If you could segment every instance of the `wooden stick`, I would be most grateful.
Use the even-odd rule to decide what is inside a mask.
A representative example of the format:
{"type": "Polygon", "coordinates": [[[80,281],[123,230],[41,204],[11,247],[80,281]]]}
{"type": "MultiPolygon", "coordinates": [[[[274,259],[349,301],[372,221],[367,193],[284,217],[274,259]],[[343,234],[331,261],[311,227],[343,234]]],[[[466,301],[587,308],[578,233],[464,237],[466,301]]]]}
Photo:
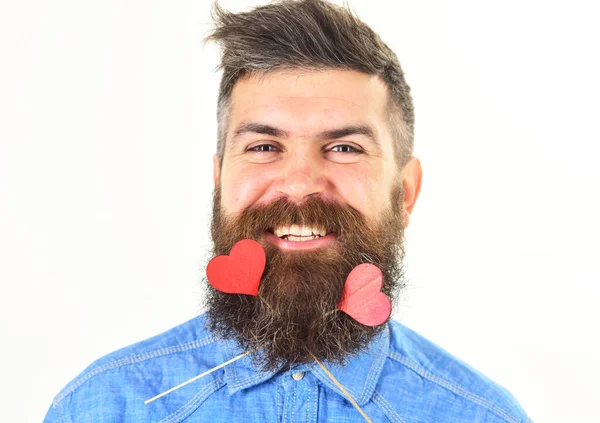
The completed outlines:
{"type": "Polygon", "coordinates": [[[343,386],[324,365],[321,361],[319,361],[309,350],[309,352],[313,358],[328,376],[342,392],[352,404],[359,412],[368,423],[373,423],[361,408],[346,390],[343,386]]]}
{"type": "Polygon", "coordinates": [[[253,351],[249,351],[231,359],[209,370],[186,381],[176,386],[165,391],[160,394],[145,401],[144,402],[146,405],[153,401],[162,397],[180,388],[201,378],[217,370],[226,366],[247,355],[253,351]]]}

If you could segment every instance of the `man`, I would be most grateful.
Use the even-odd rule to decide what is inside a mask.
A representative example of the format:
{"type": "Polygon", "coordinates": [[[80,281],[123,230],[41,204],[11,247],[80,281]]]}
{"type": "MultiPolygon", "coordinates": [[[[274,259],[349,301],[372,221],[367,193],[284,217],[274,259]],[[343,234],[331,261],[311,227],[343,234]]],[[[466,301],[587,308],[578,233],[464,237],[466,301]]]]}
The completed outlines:
{"type": "MultiPolygon", "coordinates": [[[[420,161],[412,155],[414,117],[410,91],[395,55],[372,30],[345,9],[320,0],[284,1],[257,8],[247,13],[231,14],[214,5],[215,30],[207,39],[221,43],[223,73],[219,96],[217,153],[214,158],[214,195],[211,233],[215,256],[232,256],[220,270],[241,267],[231,250],[240,240],[256,240],[260,253],[247,259],[256,264],[263,250],[265,259],[256,292],[233,293],[230,287],[218,289],[214,278],[207,287],[208,313],[155,337],[123,349],[98,360],[61,391],[48,411],[46,422],[208,421],[213,422],[351,422],[521,422],[530,421],[515,399],[500,386],[401,324],[385,320],[370,324],[341,305],[348,300],[345,285],[354,278],[354,270],[368,263],[381,274],[382,292],[393,300],[403,286],[403,233],[421,189],[420,161]],[[146,401],[191,378],[207,374],[145,405],[146,401]]],[[[375,297],[380,301],[372,311],[380,313],[387,300],[376,289],[355,304],[363,314],[375,297]]],[[[219,284],[236,284],[227,278],[219,284]]]]}

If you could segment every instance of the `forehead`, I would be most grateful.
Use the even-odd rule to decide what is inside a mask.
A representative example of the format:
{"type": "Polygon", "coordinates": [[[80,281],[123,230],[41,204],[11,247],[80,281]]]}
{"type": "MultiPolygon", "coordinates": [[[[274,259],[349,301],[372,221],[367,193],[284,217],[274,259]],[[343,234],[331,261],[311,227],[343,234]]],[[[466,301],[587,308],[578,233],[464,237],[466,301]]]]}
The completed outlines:
{"type": "Polygon", "coordinates": [[[297,136],[309,136],[313,133],[349,124],[363,124],[372,126],[383,137],[386,127],[388,92],[387,86],[379,77],[352,70],[323,70],[319,71],[285,70],[266,74],[249,76],[239,80],[234,87],[231,97],[230,127],[246,121],[259,121],[264,124],[273,124],[297,136]]]}

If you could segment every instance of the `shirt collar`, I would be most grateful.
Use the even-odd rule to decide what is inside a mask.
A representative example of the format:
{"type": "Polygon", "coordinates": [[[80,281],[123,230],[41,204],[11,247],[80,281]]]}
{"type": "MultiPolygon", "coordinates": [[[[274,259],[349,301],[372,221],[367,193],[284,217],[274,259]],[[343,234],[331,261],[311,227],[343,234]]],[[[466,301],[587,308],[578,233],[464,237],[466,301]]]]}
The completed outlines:
{"type": "MultiPolygon", "coordinates": [[[[368,348],[356,356],[351,358],[345,366],[336,365],[324,362],[327,368],[360,406],[364,406],[372,396],[380,376],[387,357],[390,343],[389,327],[387,323],[380,334],[369,344],[368,348]]],[[[226,366],[224,372],[229,394],[233,394],[241,390],[255,386],[273,377],[279,371],[262,372],[254,367],[249,356],[244,357],[226,366]]],[[[341,391],[317,363],[313,363],[295,367],[291,371],[310,371],[326,386],[345,398],[345,396],[341,391]]],[[[232,341],[219,340],[219,346],[224,362],[241,354],[240,348],[232,341]]]]}

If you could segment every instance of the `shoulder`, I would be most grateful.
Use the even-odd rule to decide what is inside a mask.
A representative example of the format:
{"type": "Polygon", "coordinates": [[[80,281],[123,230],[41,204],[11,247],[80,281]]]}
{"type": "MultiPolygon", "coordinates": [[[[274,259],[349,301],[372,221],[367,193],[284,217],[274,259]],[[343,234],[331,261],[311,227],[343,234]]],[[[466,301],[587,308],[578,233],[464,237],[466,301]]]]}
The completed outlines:
{"type": "Polygon", "coordinates": [[[392,321],[390,325],[390,347],[384,371],[380,382],[379,393],[386,397],[389,402],[405,403],[408,397],[412,397],[419,410],[405,410],[404,414],[423,412],[430,416],[435,415],[438,422],[453,421],[485,421],[518,423],[531,421],[527,416],[518,402],[509,391],[431,341],[398,322],[392,321]]]}
{"type": "MultiPolygon", "coordinates": [[[[143,401],[217,364],[222,359],[214,338],[205,328],[205,316],[201,315],[153,337],[120,349],[96,360],[62,389],[54,399],[51,408],[51,413],[77,415],[81,412],[92,413],[97,419],[100,413],[126,409],[132,412],[138,407],[143,408],[143,401]],[[103,403],[102,410],[94,405],[103,403]]],[[[181,389],[180,395],[185,394],[185,389],[181,389]]],[[[175,402],[178,395],[171,395],[175,402]]],[[[207,384],[215,380],[207,378],[207,384]]],[[[87,421],[85,417],[80,417],[81,421],[87,421]]]]}

